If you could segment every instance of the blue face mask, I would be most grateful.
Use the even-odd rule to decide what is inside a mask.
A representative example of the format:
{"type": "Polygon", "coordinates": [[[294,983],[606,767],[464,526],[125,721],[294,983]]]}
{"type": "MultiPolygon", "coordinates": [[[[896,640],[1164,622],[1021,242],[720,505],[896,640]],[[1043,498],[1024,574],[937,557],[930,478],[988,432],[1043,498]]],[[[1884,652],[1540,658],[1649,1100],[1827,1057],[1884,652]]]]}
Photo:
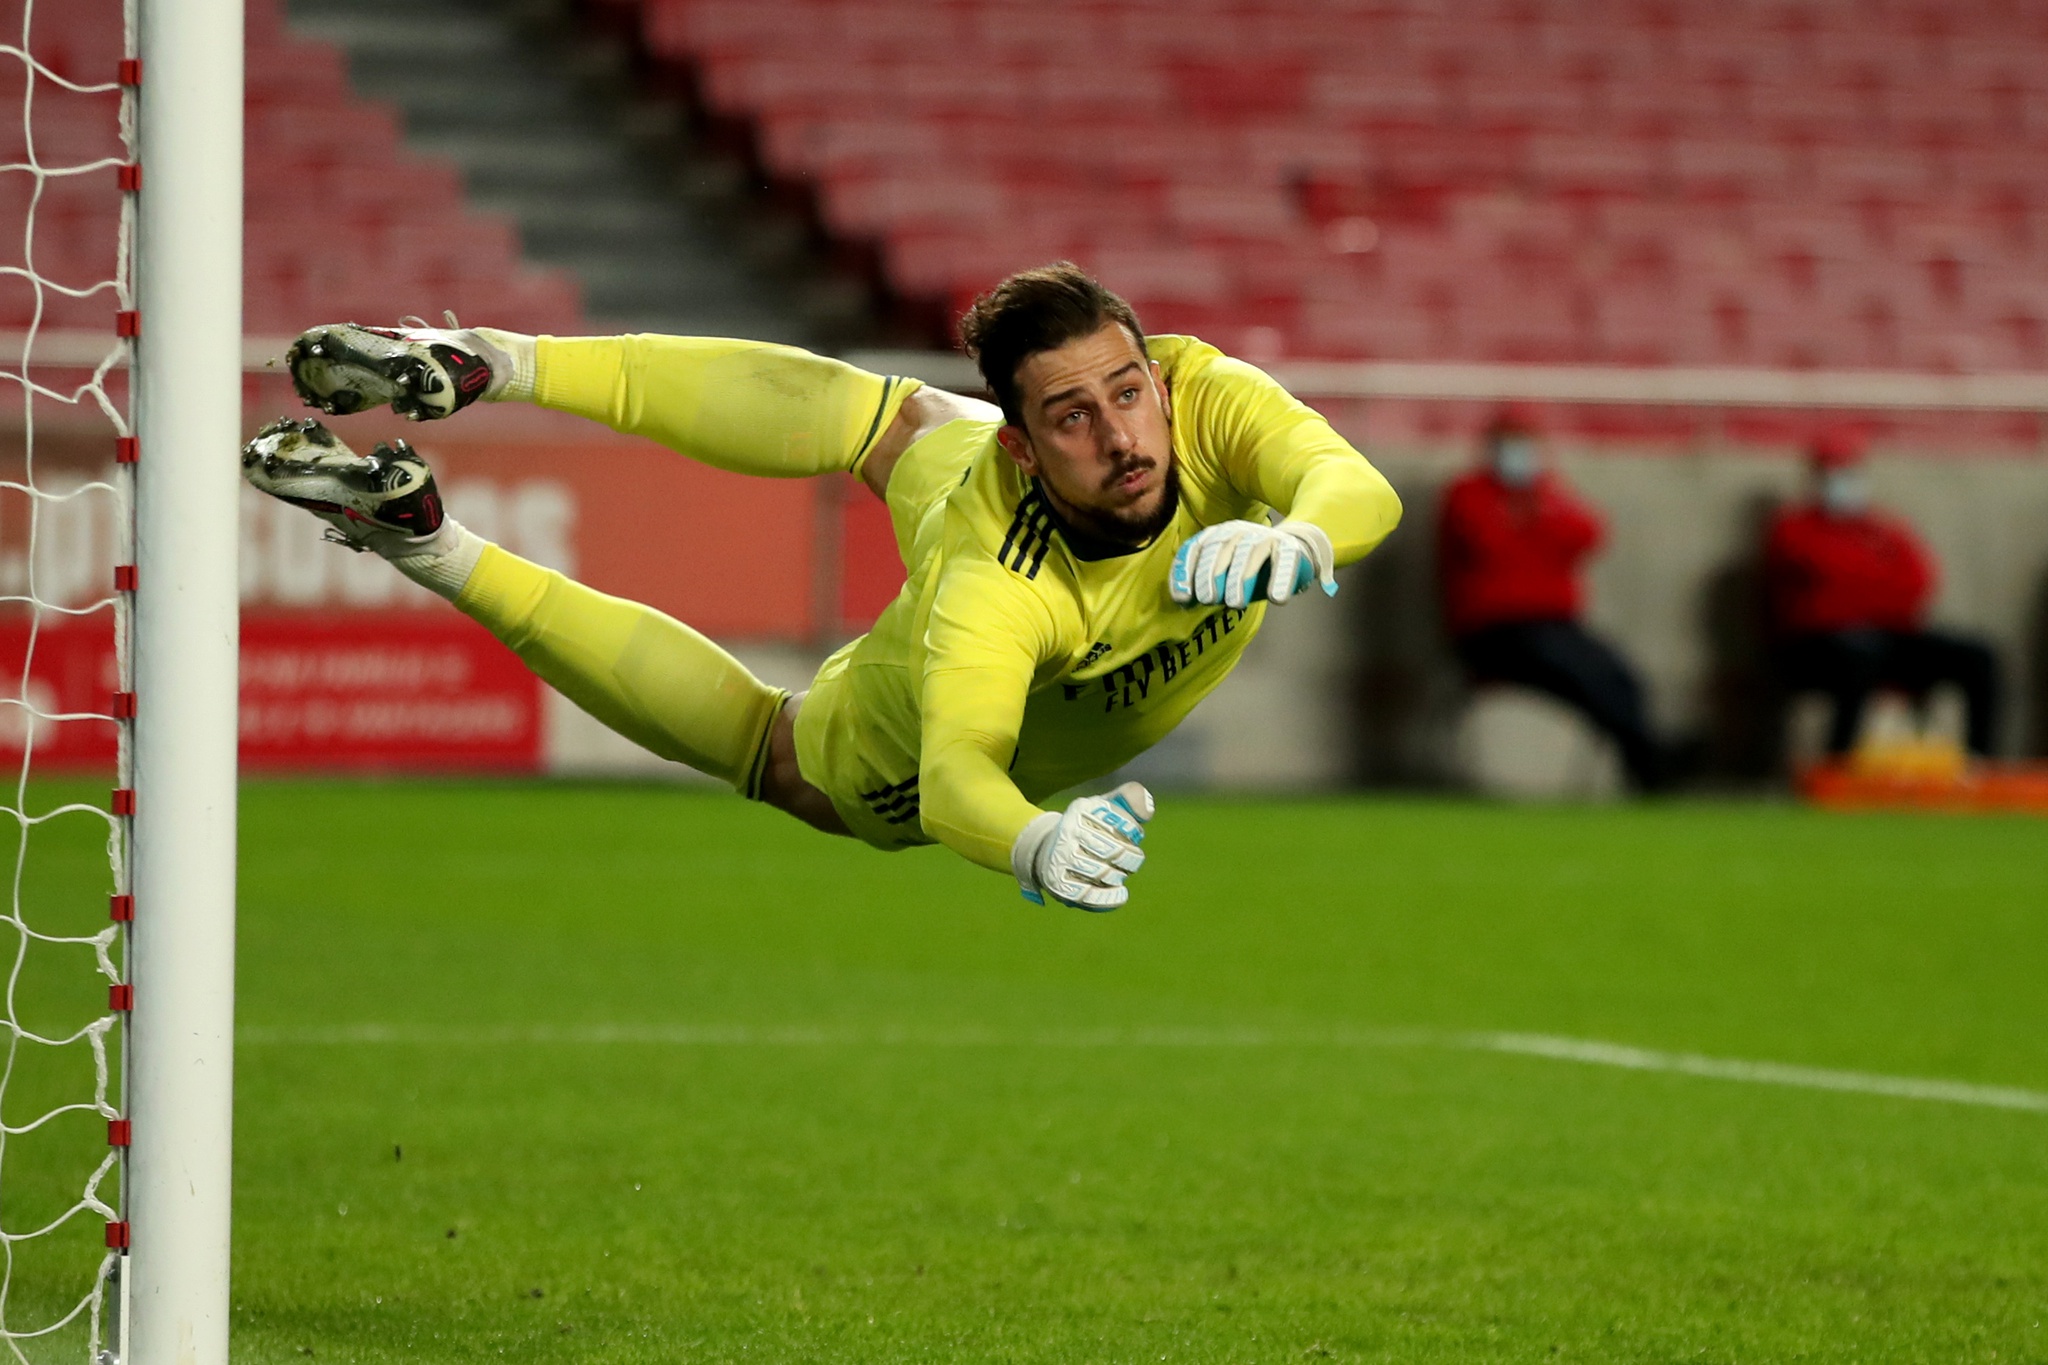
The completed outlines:
{"type": "Polygon", "coordinates": [[[1541,457],[1536,441],[1530,437],[1522,435],[1510,435],[1499,438],[1495,444],[1492,463],[1497,478],[1509,487],[1523,488],[1534,483],[1541,471],[1541,457]]]}
{"type": "Polygon", "coordinates": [[[1819,497],[1822,507],[1834,516],[1859,516],[1869,508],[1870,498],[1867,477],[1858,469],[1837,469],[1825,472],[1820,478],[1819,497]]]}

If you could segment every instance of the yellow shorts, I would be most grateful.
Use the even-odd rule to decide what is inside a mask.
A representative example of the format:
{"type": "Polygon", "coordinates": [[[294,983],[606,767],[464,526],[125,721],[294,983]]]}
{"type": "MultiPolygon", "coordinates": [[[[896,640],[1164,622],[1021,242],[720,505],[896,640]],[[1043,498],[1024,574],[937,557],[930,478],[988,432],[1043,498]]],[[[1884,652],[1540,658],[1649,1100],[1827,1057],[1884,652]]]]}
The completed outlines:
{"type": "MultiPolygon", "coordinates": [[[[892,668],[898,665],[852,661],[859,639],[839,649],[822,665],[801,705],[795,731],[799,768],[804,778],[828,797],[855,837],[885,852],[933,843],[919,824],[914,734],[885,737],[883,717],[863,713],[852,674],[854,669],[892,668]]],[[[908,563],[916,530],[931,506],[959,484],[963,470],[989,441],[990,423],[965,419],[944,425],[907,448],[891,475],[886,498],[901,557],[908,563]]],[[[896,696],[908,692],[900,685],[883,689],[896,696]]]]}

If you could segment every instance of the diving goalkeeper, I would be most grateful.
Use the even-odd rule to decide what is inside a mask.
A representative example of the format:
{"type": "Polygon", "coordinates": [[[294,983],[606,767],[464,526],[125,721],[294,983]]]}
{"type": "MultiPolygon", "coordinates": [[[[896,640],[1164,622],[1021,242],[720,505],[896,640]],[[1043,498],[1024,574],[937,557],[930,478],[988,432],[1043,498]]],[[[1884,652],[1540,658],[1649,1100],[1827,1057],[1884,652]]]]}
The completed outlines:
{"type": "Polygon", "coordinates": [[[315,327],[287,356],[299,394],[332,415],[388,403],[407,418],[445,418],[473,401],[526,401],[594,419],[724,469],[771,477],[852,472],[887,503],[908,582],[871,631],[827,659],[804,694],[769,688],[710,640],[649,607],[596,592],[484,541],[443,513],[430,469],[404,443],[357,456],[316,420],[274,422],[243,450],[243,474],[255,488],[320,514],[349,547],[375,552],[491,630],[541,678],[620,734],[821,829],[891,850],[938,841],[978,864],[1014,875],[1026,897],[1103,911],[1125,903],[1154,802],[1136,782],[1047,812],[1036,802],[1112,771],[1162,738],[1230,672],[1272,606],[1316,588],[1335,593],[1334,570],[1364,555],[1395,527],[1400,503],[1384,478],[1322,419],[1258,370],[1188,336],[1146,337],[1128,305],[1075,267],[1063,264],[1014,275],[975,303],[960,330],[998,406],[768,343],[682,337],[534,338],[491,329],[315,327]]]}

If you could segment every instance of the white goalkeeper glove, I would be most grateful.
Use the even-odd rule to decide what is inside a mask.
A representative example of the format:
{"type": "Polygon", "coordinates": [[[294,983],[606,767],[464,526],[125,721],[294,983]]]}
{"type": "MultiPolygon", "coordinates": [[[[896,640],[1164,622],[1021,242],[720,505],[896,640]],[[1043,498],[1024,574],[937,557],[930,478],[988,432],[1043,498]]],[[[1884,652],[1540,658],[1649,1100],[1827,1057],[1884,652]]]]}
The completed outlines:
{"type": "Polygon", "coordinates": [[[1310,522],[1284,521],[1275,526],[1252,521],[1235,520],[1202,529],[1181,544],[1171,567],[1168,586],[1175,602],[1225,605],[1240,609],[1261,598],[1280,605],[1318,581],[1326,595],[1335,596],[1334,551],[1327,534],[1310,522]]]}
{"type": "Polygon", "coordinates": [[[1047,895],[1063,904],[1091,911],[1113,910],[1129,900],[1125,880],[1144,863],[1144,825],[1155,813],[1155,803],[1146,788],[1137,782],[1126,782],[1109,793],[1075,799],[1062,813],[1045,812],[1028,824],[1014,844],[1010,861],[1025,899],[1042,905],[1047,895]]]}

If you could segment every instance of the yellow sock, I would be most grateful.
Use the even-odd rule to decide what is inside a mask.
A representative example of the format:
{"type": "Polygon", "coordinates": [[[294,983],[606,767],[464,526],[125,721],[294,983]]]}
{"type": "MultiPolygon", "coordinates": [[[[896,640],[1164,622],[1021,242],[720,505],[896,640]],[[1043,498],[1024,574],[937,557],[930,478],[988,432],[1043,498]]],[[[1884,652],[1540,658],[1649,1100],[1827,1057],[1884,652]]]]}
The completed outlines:
{"type": "Polygon", "coordinates": [[[755,475],[793,477],[839,472],[855,473],[919,381],[878,375],[796,348],[759,342],[646,334],[596,338],[537,338],[533,400],[541,405],[594,419],[623,432],[646,436],[714,467],[755,475]]]}
{"type": "Polygon", "coordinates": [[[789,692],[764,685],[731,655],[700,634],[652,608],[604,594],[487,544],[454,604],[515,651],[534,673],[610,728],[652,752],[728,782],[747,797],[758,798],[772,727],[789,692]]]}

